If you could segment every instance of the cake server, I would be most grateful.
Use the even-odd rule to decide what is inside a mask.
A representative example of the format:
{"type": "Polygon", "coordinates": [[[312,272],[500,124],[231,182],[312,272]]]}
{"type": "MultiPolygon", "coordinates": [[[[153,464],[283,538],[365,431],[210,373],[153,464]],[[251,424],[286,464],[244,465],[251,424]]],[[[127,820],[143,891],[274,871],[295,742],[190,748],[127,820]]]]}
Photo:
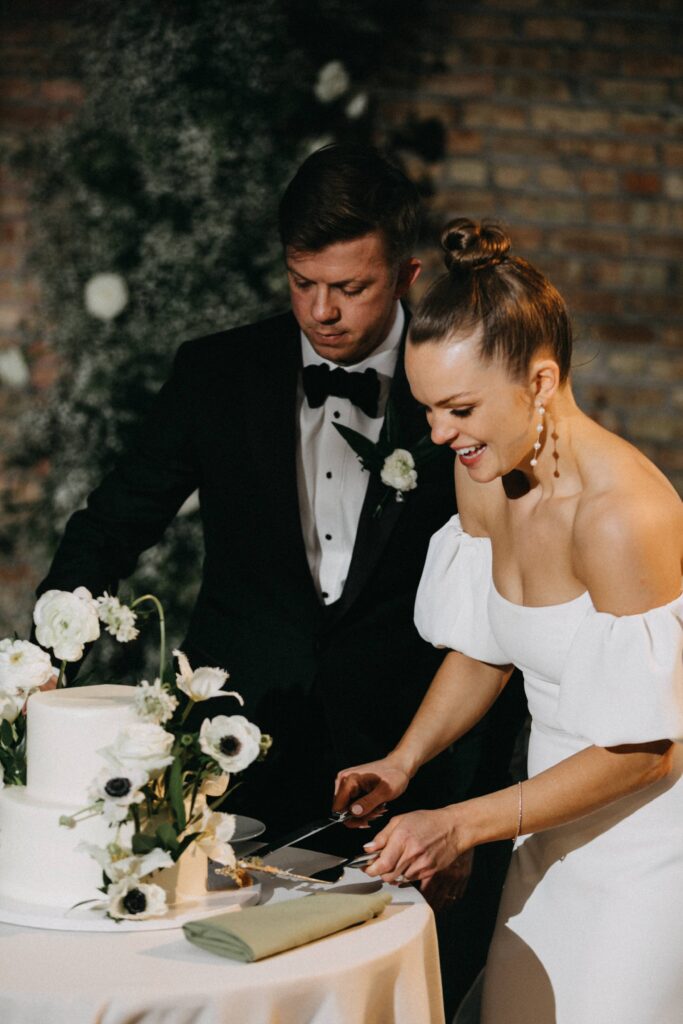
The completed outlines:
{"type": "Polygon", "coordinates": [[[329,816],[308,823],[291,833],[266,844],[258,850],[258,856],[262,858],[275,851],[292,845],[319,833],[334,825],[341,823],[352,815],[349,809],[341,812],[330,812],[329,816]]]}

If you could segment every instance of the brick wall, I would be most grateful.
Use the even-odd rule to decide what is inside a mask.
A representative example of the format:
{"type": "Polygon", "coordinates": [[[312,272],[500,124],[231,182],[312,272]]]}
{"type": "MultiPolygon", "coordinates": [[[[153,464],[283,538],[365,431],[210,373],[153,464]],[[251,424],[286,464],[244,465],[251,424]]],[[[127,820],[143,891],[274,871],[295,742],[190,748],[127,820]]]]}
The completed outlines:
{"type": "MultiPolygon", "coordinates": [[[[430,162],[405,149],[406,160],[416,176],[428,178],[436,193],[429,203],[434,226],[455,215],[496,216],[510,227],[515,247],[547,273],[569,300],[579,337],[575,374],[576,394],[587,411],[634,442],[662,468],[683,495],[683,307],[680,260],[683,249],[682,28],[677,0],[569,2],[541,0],[481,0],[477,4],[431,0],[416,7],[416,18],[427,18],[425,67],[417,78],[410,55],[377,70],[381,138],[405,135],[406,124],[436,128],[444,143],[442,156],[430,162]]],[[[5,11],[0,38],[0,145],[8,153],[29,134],[45,131],[71,115],[83,97],[67,50],[80,0],[24,0],[5,11]]],[[[19,414],[34,403],[54,379],[57,368],[36,316],[40,288],[28,269],[27,212],[29,182],[12,174],[0,157],[0,432],[9,442],[19,414]]],[[[35,580],[29,559],[5,542],[6,528],[39,498],[46,465],[9,473],[0,452],[0,618],[23,629],[35,580]]],[[[439,269],[435,247],[425,250],[427,280],[439,269]]]]}
{"type": "MultiPolygon", "coordinates": [[[[681,9],[675,1],[579,3],[532,0],[481,0],[475,3],[435,3],[425,70],[416,81],[410,68],[393,73],[391,84],[381,90],[382,130],[386,138],[405,135],[404,124],[440,123],[444,129],[444,155],[434,163],[406,152],[415,176],[428,178],[435,193],[429,204],[435,228],[454,215],[494,216],[509,227],[515,249],[547,273],[568,300],[578,339],[574,376],[576,395],[585,410],[635,443],[660,466],[683,495],[683,297],[680,258],[683,254],[683,62],[681,9]]],[[[440,267],[435,246],[425,250],[430,279],[440,267]]]]}

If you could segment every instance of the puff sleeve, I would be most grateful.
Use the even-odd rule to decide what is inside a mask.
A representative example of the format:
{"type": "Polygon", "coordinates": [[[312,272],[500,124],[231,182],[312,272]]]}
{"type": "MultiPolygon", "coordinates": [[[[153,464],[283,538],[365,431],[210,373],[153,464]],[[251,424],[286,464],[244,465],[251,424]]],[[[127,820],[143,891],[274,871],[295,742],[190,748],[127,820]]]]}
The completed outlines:
{"type": "Polygon", "coordinates": [[[500,648],[490,627],[487,608],[489,594],[492,583],[492,555],[490,539],[474,537],[464,532],[457,515],[451,518],[431,539],[425,564],[416,597],[415,612],[415,625],[421,636],[436,647],[447,647],[460,652],[474,659],[494,664],[507,664],[509,660],[500,648]]]}
{"type": "Polygon", "coordinates": [[[560,681],[560,692],[556,723],[563,731],[580,735],[601,746],[646,742],[664,739],[683,741],[683,594],[673,602],[638,615],[618,616],[591,610],[580,625],[572,641],[560,681]]]}

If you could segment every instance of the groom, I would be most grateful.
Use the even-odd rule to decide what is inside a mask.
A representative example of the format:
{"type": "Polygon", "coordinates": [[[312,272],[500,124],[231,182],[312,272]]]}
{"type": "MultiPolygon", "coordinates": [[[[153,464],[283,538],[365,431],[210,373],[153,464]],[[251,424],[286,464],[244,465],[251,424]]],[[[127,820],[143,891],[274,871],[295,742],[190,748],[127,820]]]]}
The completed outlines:
{"type": "MultiPolygon", "coordinates": [[[[184,343],[134,446],[70,520],[48,575],[37,591],[86,585],[94,594],[113,591],[133,570],[142,551],[157,542],[185,499],[198,488],[205,543],[202,584],[183,645],[192,665],[218,665],[230,671],[229,687],[245,697],[245,714],[275,741],[265,761],[249,767],[229,809],[264,819],[272,836],[330,811],[333,778],[339,769],[383,756],[405,731],[443,655],[420,640],[412,622],[413,604],[430,537],[455,510],[451,452],[440,450],[417,474],[417,486],[400,502],[375,473],[367,473],[334,425],[347,426],[378,442],[389,402],[399,425],[399,447],[410,450],[427,431],[424,413],[409,393],[401,356],[409,314],[401,301],[421,270],[414,253],[418,224],[418,197],[410,181],[371,149],[339,145],[321,149],[306,160],[282,196],[279,223],[291,295],[291,313],[184,343]]],[[[499,702],[477,729],[419,772],[404,799],[391,812],[443,805],[503,784],[520,715],[510,686],[506,706],[499,702]]],[[[492,925],[500,879],[481,878],[489,913],[482,912],[472,885],[476,927],[468,923],[461,960],[480,960],[492,925]]],[[[358,842],[359,832],[335,828],[333,843],[358,842]]]]}

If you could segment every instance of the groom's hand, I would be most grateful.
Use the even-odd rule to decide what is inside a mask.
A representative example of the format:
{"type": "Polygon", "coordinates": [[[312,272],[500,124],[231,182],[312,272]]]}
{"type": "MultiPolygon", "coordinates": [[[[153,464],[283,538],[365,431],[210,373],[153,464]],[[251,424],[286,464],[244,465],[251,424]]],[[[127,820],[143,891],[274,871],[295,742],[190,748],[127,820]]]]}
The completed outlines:
{"type": "Polygon", "coordinates": [[[347,827],[363,827],[371,820],[384,812],[386,803],[397,798],[405,791],[410,780],[408,773],[389,758],[386,758],[340,771],[336,777],[333,810],[340,811],[350,808],[353,817],[346,820],[347,827]]]}

